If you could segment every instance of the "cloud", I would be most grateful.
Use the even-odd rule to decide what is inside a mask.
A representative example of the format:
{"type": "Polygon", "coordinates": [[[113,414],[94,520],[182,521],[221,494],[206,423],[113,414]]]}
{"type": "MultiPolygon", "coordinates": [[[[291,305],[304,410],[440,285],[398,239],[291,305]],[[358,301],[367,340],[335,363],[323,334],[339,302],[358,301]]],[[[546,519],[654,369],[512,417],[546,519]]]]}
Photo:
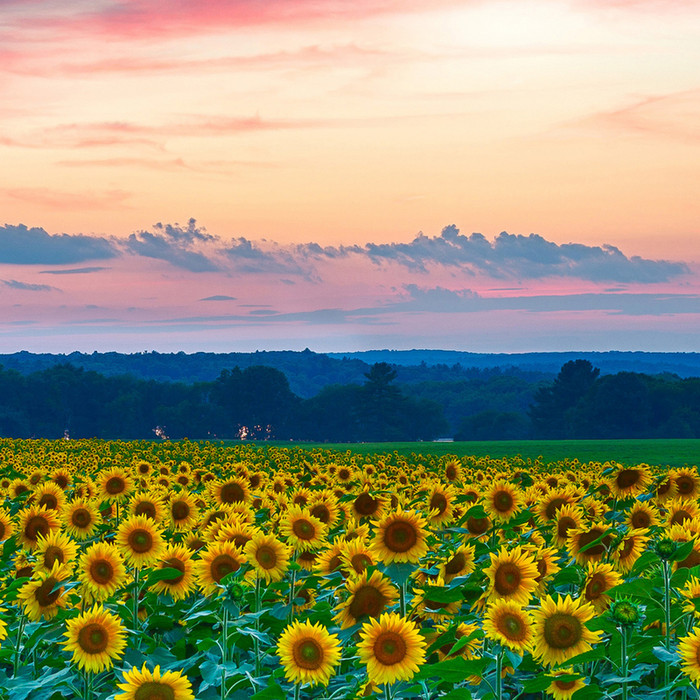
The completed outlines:
{"type": "Polygon", "coordinates": [[[43,270],[38,274],[52,274],[56,275],[75,274],[87,274],[95,272],[107,270],[112,269],[108,267],[93,266],[93,267],[74,268],[70,269],[54,270],[43,270]]]}
{"type": "Polygon", "coordinates": [[[688,266],[679,262],[650,260],[635,256],[629,258],[612,245],[592,246],[572,243],[560,244],[548,241],[538,234],[521,235],[502,232],[491,242],[482,233],[473,233],[468,236],[461,234],[456,226],[451,225],[444,228],[439,236],[430,237],[421,233],[409,243],[368,244],[359,252],[377,263],[392,261],[415,271],[427,272],[430,266],[460,267],[462,271],[473,274],[477,272],[484,273],[496,279],[539,279],[547,277],[571,277],[599,282],[605,281],[650,283],[667,281],[689,272],[688,266]]]}
{"type": "Polygon", "coordinates": [[[230,246],[223,251],[237,272],[247,274],[274,274],[297,275],[303,276],[309,279],[318,279],[313,269],[302,264],[303,256],[294,256],[294,248],[288,249],[283,248],[273,243],[268,245],[265,251],[258,245],[244,237],[239,237],[231,242],[230,246]],[[294,257],[302,257],[302,261],[297,261],[294,257]]]}
{"type": "Polygon", "coordinates": [[[107,239],[93,236],[64,234],[49,235],[43,228],[29,228],[22,224],[14,226],[6,224],[0,228],[0,263],[15,264],[43,265],[50,264],[69,264],[92,260],[115,258],[118,254],[116,246],[107,239]]]}
{"type": "Polygon", "coordinates": [[[224,295],[215,295],[199,299],[199,301],[232,301],[238,299],[235,297],[224,295]]]}
{"type": "Polygon", "coordinates": [[[3,285],[10,288],[27,291],[60,291],[58,288],[49,285],[26,283],[15,280],[1,280],[3,285]]]}
{"type": "Polygon", "coordinates": [[[99,192],[84,192],[78,193],[59,190],[43,187],[6,188],[2,191],[9,197],[42,207],[54,210],[67,210],[72,211],[77,209],[92,210],[118,209],[125,208],[125,201],[132,196],[130,192],[118,189],[99,192]]]}
{"type": "Polygon", "coordinates": [[[177,267],[196,273],[218,271],[220,266],[203,252],[192,250],[195,244],[208,243],[218,240],[213,236],[207,233],[204,228],[197,227],[195,219],[190,219],[186,227],[175,225],[157,223],[151,232],[145,230],[130,234],[125,244],[126,251],[134,255],[158,259],[166,261],[177,267]]]}

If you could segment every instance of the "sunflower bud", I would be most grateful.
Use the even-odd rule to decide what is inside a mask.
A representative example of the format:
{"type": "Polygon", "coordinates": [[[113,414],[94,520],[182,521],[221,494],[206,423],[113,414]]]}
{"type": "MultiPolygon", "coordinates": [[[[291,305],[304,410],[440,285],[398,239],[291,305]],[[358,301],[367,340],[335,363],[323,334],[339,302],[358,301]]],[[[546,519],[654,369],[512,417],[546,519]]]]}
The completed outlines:
{"type": "Polygon", "coordinates": [[[654,548],[659,557],[663,560],[670,560],[676,552],[677,547],[677,543],[673,540],[669,538],[663,538],[656,542],[654,548]]]}
{"type": "Polygon", "coordinates": [[[641,621],[642,617],[642,610],[640,606],[634,602],[628,599],[620,599],[612,602],[609,609],[610,615],[615,623],[623,627],[633,626],[641,621]]]}

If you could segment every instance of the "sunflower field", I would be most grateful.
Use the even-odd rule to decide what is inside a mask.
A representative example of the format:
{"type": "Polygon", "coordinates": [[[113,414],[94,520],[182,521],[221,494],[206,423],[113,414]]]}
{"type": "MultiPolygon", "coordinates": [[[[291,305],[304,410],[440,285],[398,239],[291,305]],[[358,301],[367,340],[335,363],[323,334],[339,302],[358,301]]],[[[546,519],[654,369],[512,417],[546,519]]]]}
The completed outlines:
{"type": "Polygon", "coordinates": [[[537,459],[473,457],[390,452],[357,455],[349,451],[217,443],[0,440],[0,698],[10,700],[197,700],[301,698],[487,699],[700,698],[700,476],[695,465],[678,468],[569,460],[546,464],[537,459]]]}

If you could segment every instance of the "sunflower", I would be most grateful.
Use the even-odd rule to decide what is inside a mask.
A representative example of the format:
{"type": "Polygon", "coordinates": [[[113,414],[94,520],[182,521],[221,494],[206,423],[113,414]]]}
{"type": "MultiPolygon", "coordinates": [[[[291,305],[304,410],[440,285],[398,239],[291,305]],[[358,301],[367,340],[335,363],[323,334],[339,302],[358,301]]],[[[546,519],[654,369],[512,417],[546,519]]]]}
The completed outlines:
{"type": "Polygon", "coordinates": [[[655,500],[658,504],[662,504],[669,500],[674,499],[677,495],[677,489],[674,478],[672,473],[669,473],[658,482],[655,487],[655,500]]]}
{"type": "Polygon", "coordinates": [[[544,524],[552,522],[556,519],[557,511],[565,505],[575,506],[576,501],[575,497],[570,487],[550,490],[538,500],[538,504],[536,508],[536,514],[539,520],[544,524]]]}
{"type": "Polygon", "coordinates": [[[167,545],[155,570],[169,568],[177,569],[179,573],[173,578],[163,579],[154,583],[150,588],[157,593],[167,593],[175,600],[181,600],[187,597],[194,587],[194,563],[192,559],[192,551],[183,544],[171,544],[167,545]]]}
{"type": "Polygon", "coordinates": [[[626,523],[630,529],[646,529],[658,525],[660,521],[658,511],[653,505],[647,502],[635,501],[633,505],[628,512],[626,516],[626,523]]]}
{"type": "Polygon", "coordinates": [[[423,516],[413,510],[405,511],[399,510],[383,517],[378,523],[370,548],[372,555],[385,564],[390,564],[394,562],[405,562],[418,563],[423,556],[428,552],[427,537],[427,524],[423,516]]]}
{"type": "Polygon", "coordinates": [[[31,495],[31,483],[27,479],[15,478],[10,483],[7,490],[9,497],[14,500],[24,495],[31,495]]]}
{"type": "Polygon", "coordinates": [[[114,501],[120,501],[126,498],[133,489],[134,485],[134,481],[131,475],[126,471],[118,467],[113,467],[100,472],[98,480],[98,491],[100,496],[103,500],[114,501]]]}
{"type": "Polygon", "coordinates": [[[605,594],[609,589],[622,583],[623,579],[619,573],[615,571],[612,565],[605,563],[588,562],[587,566],[586,577],[581,594],[582,599],[591,604],[599,614],[603,612],[610,606],[610,597],[605,594]]]}
{"type": "Polygon", "coordinates": [[[499,599],[511,600],[526,606],[537,586],[537,580],[539,573],[535,561],[531,555],[519,545],[509,551],[503,546],[497,554],[490,553],[491,565],[483,571],[489,579],[489,586],[487,592],[489,601],[493,602],[499,599]]]}
{"type": "Polygon", "coordinates": [[[573,528],[568,531],[567,542],[567,549],[571,556],[574,557],[579,564],[584,564],[590,561],[598,561],[604,557],[613,537],[608,525],[602,522],[594,522],[577,528],[573,528]]]}
{"type": "Polygon", "coordinates": [[[277,648],[277,654],[283,667],[285,676],[289,682],[300,683],[327,685],[341,659],[341,645],[337,635],[329,633],[326,628],[319,623],[313,624],[306,622],[296,621],[285,628],[278,641],[277,648]]]}
{"type": "Polygon", "coordinates": [[[161,674],[160,666],[156,665],[153,671],[148,670],[145,661],[141,669],[134,667],[123,673],[123,683],[116,684],[123,692],[115,694],[115,700],[195,700],[190,681],[179,671],[167,671],[161,674]]]}
{"type": "Polygon", "coordinates": [[[233,542],[214,542],[200,554],[200,558],[193,563],[194,569],[198,584],[205,595],[210,595],[221,589],[219,584],[225,576],[240,569],[245,562],[245,558],[239,548],[233,542]]]}
{"type": "Polygon", "coordinates": [[[700,494],[700,477],[696,469],[688,467],[685,467],[674,470],[672,473],[676,489],[677,497],[683,500],[696,500],[700,494]]]}
{"type": "Polygon", "coordinates": [[[352,514],[359,523],[364,519],[379,519],[384,515],[386,507],[386,500],[378,496],[371,495],[368,489],[363,491],[352,501],[352,514]]]}
{"type": "Polygon", "coordinates": [[[45,537],[39,536],[35,550],[36,562],[35,566],[36,570],[49,571],[53,568],[54,563],[66,564],[71,572],[74,569],[76,553],[78,548],[76,543],[66,534],[57,530],[51,532],[45,537]]]}
{"type": "Polygon", "coordinates": [[[550,675],[554,677],[545,691],[556,700],[568,700],[580,689],[587,686],[583,678],[577,677],[572,668],[554,670],[550,675]]]}
{"type": "Polygon", "coordinates": [[[303,552],[320,548],[325,544],[327,528],[319,519],[311,515],[305,510],[299,506],[290,506],[280,524],[280,532],[286,539],[295,552],[303,552]]]}
{"type": "Polygon", "coordinates": [[[679,497],[669,501],[664,507],[667,511],[665,524],[667,528],[677,524],[682,524],[687,520],[691,520],[700,516],[700,509],[696,501],[679,497]]]}
{"type": "Polygon", "coordinates": [[[19,524],[18,527],[18,534],[19,542],[29,549],[35,549],[40,536],[46,537],[52,532],[60,529],[60,523],[58,519],[56,511],[48,509],[44,506],[32,505],[21,510],[18,515],[19,524]]]}
{"type": "Polygon", "coordinates": [[[121,522],[116,532],[115,541],[121,552],[125,555],[127,562],[136,568],[153,565],[159,558],[163,548],[163,538],[161,532],[150,518],[142,515],[133,515],[121,522]]]}
{"type": "Polygon", "coordinates": [[[426,578],[422,584],[414,589],[413,608],[426,619],[431,620],[436,622],[448,619],[455,615],[459,611],[462,600],[445,602],[439,599],[442,597],[439,591],[444,591],[445,583],[444,579],[439,576],[435,578],[426,578]],[[437,593],[433,589],[437,589],[437,593]]]}
{"type": "Polygon", "coordinates": [[[41,619],[49,620],[56,616],[59,608],[67,605],[65,586],[60,585],[70,577],[71,572],[69,567],[56,562],[50,571],[38,571],[34,572],[32,579],[21,587],[17,596],[29,620],[37,622],[41,619]]]}
{"type": "Polygon", "coordinates": [[[65,529],[68,534],[78,540],[85,540],[91,538],[102,520],[101,516],[97,507],[92,501],[85,499],[77,499],[65,504],[61,512],[61,517],[65,525],[65,529]]]}
{"type": "Polygon", "coordinates": [[[318,555],[314,567],[317,574],[321,576],[327,576],[337,572],[346,575],[345,569],[347,568],[342,558],[343,543],[337,539],[332,545],[318,555]]]}
{"type": "Polygon", "coordinates": [[[439,527],[450,522],[454,519],[454,502],[456,494],[454,488],[450,486],[446,487],[440,484],[433,484],[428,493],[427,509],[429,512],[428,520],[431,526],[439,527]]]}
{"type": "Polygon", "coordinates": [[[634,498],[646,491],[653,479],[648,465],[644,464],[640,464],[635,467],[625,467],[619,464],[608,481],[612,493],[617,499],[634,498]]]}
{"type": "Polygon", "coordinates": [[[128,512],[132,515],[142,515],[151,519],[156,523],[160,523],[163,519],[165,515],[165,510],[160,495],[146,492],[140,492],[132,496],[129,501],[128,508],[128,512]]]}
{"type": "Polygon", "coordinates": [[[324,491],[312,497],[309,503],[308,512],[313,516],[317,518],[331,530],[339,521],[341,512],[336,497],[329,491],[324,491]]]}
{"type": "Polygon", "coordinates": [[[532,649],[533,655],[545,665],[558,665],[579,654],[591,649],[592,645],[600,641],[602,632],[593,632],[586,628],[585,623],[596,615],[593,605],[579,599],[575,600],[568,595],[563,598],[559,595],[556,601],[548,594],[533,613],[534,627],[534,641],[532,649]]]}
{"type": "Polygon", "coordinates": [[[584,520],[584,516],[580,508],[570,503],[565,503],[559,507],[555,513],[554,520],[554,528],[552,534],[554,543],[559,547],[564,547],[567,542],[569,532],[583,526],[584,520]]]}
{"type": "Polygon", "coordinates": [[[475,569],[475,549],[474,545],[467,544],[461,546],[447,559],[440,563],[439,575],[444,579],[445,583],[449,583],[454,578],[468,575],[475,569]]]}
{"type": "Polygon", "coordinates": [[[630,571],[638,559],[646,548],[649,538],[647,529],[633,529],[625,535],[615,551],[613,553],[613,559],[619,571],[626,573],[630,571]]]}
{"type": "Polygon", "coordinates": [[[397,591],[390,579],[380,572],[376,570],[369,575],[365,572],[348,580],[345,585],[348,596],[346,600],[336,607],[337,613],[334,619],[340,624],[342,629],[348,628],[363,621],[365,617],[377,618],[397,601],[397,591]]]}
{"type": "Polygon", "coordinates": [[[467,531],[469,536],[476,538],[479,538],[486,535],[492,527],[491,519],[485,515],[484,517],[470,516],[465,521],[464,526],[467,531]]]}
{"type": "Polygon", "coordinates": [[[66,650],[72,652],[72,662],[76,663],[81,670],[90,673],[98,673],[113,666],[114,660],[121,657],[127,642],[127,631],[117,616],[99,605],[93,605],[93,607],[67,622],[67,630],[63,635],[68,639],[62,643],[66,650]]]}
{"type": "Polygon", "coordinates": [[[10,538],[13,534],[15,529],[10,514],[0,506],[0,543],[10,538]]]}
{"type": "Polygon", "coordinates": [[[263,578],[266,582],[279,581],[284,577],[289,566],[289,548],[274,536],[259,532],[245,545],[244,552],[246,559],[253,567],[258,577],[263,578]]]}
{"type": "Polygon", "coordinates": [[[239,502],[246,503],[250,500],[250,490],[247,481],[242,478],[231,478],[223,480],[217,480],[208,484],[209,491],[217,504],[231,504],[239,502]]]}
{"type": "Polygon", "coordinates": [[[40,506],[44,506],[48,509],[60,511],[66,500],[66,496],[62,488],[52,482],[48,482],[35,488],[33,503],[40,506]]]}
{"type": "Polygon", "coordinates": [[[483,629],[485,636],[521,654],[528,650],[534,640],[533,629],[533,623],[531,615],[517,603],[509,600],[498,600],[487,608],[484,618],[483,629]]]}
{"type": "Polygon", "coordinates": [[[523,502],[522,494],[510,483],[504,479],[499,479],[492,484],[486,491],[483,500],[484,508],[489,516],[495,521],[506,522],[512,518],[521,507],[523,502]]]}
{"type": "Polygon", "coordinates": [[[449,482],[462,482],[463,474],[461,465],[458,459],[451,459],[444,465],[444,473],[445,479],[449,482]]]}
{"type": "Polygon", "coordinates": [[[126,582],[127,574],[123,558],[120,552],[114,544],[103,542],[97,542],[88,547],[80,558],[78,570],[78,576],[85,594],[90,597],[92,601],[103,601],[108,599],[126,582]]]}
{"type": "Polygon", "coordinates": [[[49,476],[50,481],[57,485],[60,488],[65,491],[72,484],[73,480],[72,472],[68,469],[64,467],[58,467],[51,472],[49,476]]]}
{"type": "Polygon", "coordinates": [[[700,580],[692,575],[683,588],[679,591],[683,599],[684,599],[683,610],[686,613],[692,614],[696,619],[700,617],[700,611],[696,610],[695,599],[700,599],[700,580]]]}
{"type": "Polygon", "coordinates": [[[695,627],[690,634],[680,639],[679,652],[681,659],[681,671],[688,676],[690,680],[698,686],[700,686],[700,627],[695,627]]]}
{"type": "Polygon", "coordinates": [[[376,565],[376,560],[369,548],[361,537],[348,541],[344,541],[341,545],[341,559],[345,569],[349,572],[353,572],[360,574],[365,571],[367,567],[376,565]]]}
{"type": "Polygon", "coordinates": [[[425,661],[425,653],[426,641],[420,634],[415,623],[394,613],[383,613],[379,620],[373,619],[363,624],[360,634],[360,641],[357,648],[361,662],[366,665],[369,680],[378,684],[389,684],[399,680],[410,680],[425,661]]]}

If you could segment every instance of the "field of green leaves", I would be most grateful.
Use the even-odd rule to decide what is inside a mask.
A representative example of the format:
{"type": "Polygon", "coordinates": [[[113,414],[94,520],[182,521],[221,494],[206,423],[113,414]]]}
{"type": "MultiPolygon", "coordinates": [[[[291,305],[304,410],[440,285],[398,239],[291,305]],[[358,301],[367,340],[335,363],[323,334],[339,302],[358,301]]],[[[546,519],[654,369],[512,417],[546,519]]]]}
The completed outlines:
{"type": "Polygon", "coordinates": [[[196,700],[295,698],[494,699],[699,698],[700,669],[700,477],[690,452],[681,463],[668,459],[623,460],[615,456],[582,459],[580,452],[545,459],[544,454],[470,455],[444,443],[436,451],[392,444],[361,451],[347,448],[183,442],[25,441],[0,439],[0,698],[11,700],[196,700]]]}

